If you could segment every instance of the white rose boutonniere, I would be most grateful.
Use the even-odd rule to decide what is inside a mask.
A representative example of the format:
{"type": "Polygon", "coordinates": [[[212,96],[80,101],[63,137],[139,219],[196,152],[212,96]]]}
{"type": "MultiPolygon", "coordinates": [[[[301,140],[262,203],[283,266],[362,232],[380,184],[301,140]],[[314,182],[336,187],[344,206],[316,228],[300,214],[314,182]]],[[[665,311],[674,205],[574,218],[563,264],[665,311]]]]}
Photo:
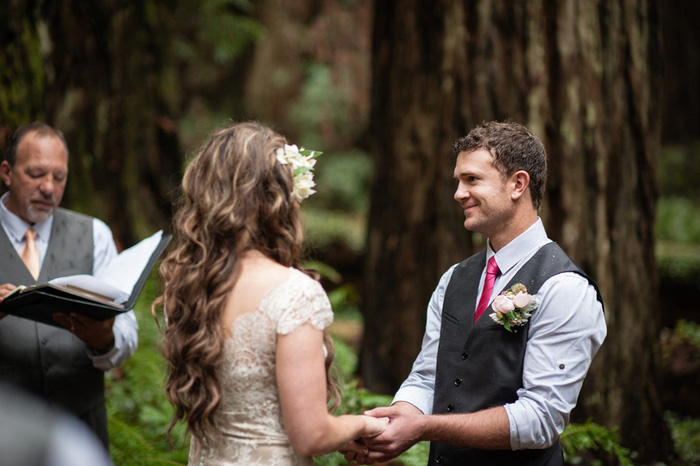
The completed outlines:
{"type": "Polygon", "coordinates": [[[292,195],[299,203],[316,192],[313,188],[316,184],[313,180],[313,169],[316,162],[315,158],[323,153],[319,151],[307,150],[303,148],[299,148],[295,145],[285,145],[284,149],[279,147],[276,151],[277,160],[284,165],[290,164],[294,175],[294,185],[292,195]]]}
{"type": "Polygon", "coordinates": [[[506,330],[510,332],[518,332],[514,327],[518,327],[526,324],[534,310],[538,307],[537,296],[528,294],[525,286],[519,283],[517,283],[508,290],[503,291],[500,295],[495,298],[492,304],[492,308],[495,312],[489,315],[495,322],[503,325],[506,330]]]}

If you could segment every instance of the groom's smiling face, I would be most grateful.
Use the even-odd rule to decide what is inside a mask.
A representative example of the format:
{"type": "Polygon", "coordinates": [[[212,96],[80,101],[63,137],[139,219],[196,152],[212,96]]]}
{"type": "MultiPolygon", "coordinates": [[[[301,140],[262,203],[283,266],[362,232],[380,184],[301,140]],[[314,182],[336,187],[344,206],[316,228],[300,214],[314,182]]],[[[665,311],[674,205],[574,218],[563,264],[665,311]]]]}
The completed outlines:
{"type": "Polygon", "coordinates": [[[513,204],[510,194],[507,181],[502,174],[494,165],[494,156],[488,151],[483,148],[468,152],[461,152],[457,157],[454,174],[458,184],[454,196],[455,200],[461,204],[465,217],[464,225],[467,230],[481,233],[489,237],[503,227],[513,215],[513,204]]]}

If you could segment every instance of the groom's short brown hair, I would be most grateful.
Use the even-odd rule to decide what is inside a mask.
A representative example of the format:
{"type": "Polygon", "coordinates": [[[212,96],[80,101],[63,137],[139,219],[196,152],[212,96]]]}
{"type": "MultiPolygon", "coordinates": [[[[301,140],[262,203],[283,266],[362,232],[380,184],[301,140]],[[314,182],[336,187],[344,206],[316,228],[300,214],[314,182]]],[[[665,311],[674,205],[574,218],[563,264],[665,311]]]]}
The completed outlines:
{"type": "Polygon", "coordinates": [[[495,158],[494,164],[504,177],[508,177],[520,170],[526,171],[530,176],[530,182],[529,186],[533,203],[536,209],[539,208],[544,195],[547,173],[547,161],[546,151],[541,141],[523,125],[511,121],[501,122],[493,121],[481,124],[472,129],[469,134],[456,140],[453,145],[453,153],[456,158],[461,152],[471,152],[481,149],[489,151],[495,158]]]}

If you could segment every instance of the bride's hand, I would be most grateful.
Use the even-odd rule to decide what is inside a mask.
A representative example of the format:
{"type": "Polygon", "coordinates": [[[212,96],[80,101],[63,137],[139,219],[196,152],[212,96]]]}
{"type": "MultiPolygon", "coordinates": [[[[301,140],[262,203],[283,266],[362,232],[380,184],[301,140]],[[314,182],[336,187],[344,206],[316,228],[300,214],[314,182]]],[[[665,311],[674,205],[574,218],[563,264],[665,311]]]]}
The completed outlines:
{"type": "Polygon", "coordinates": [[[362,435],[363,438],[368,438],[377,436],[385,430],[389,422],[389,418],[385,417],[377,418],[369,416],[363,416],[365,419],[365,427],[364,431],[362,435]]]}

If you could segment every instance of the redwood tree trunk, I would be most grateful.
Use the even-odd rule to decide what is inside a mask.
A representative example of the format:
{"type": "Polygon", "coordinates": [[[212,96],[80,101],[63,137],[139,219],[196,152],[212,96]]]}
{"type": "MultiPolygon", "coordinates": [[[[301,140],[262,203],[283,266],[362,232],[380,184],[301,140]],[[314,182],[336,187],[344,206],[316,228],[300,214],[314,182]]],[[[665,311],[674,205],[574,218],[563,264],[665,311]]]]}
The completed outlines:
{"type": "Polygon", "coordinates": [[[599,283],[605,302],[609,335],[590,372],[575,412],[575,419],[591,418],[610,427],[619,426],[623,444],[639,451],[641,460],[665,458],[668,448],[657,391],[655,351],[658,331],[653,229],[656,197],[655,160],[659,144],[659,105],[652,92],[660,85],[659,21],[655,2],[473,1],[454,2],[410,0],[398,6],[391,2],[375,2],[371,133],[377,165],[369,224],[366,284],[366,328],[360,367],[367,387],[391,394],[406,376],[421,344],[427,302],[442,272],[474,251],[472,244],[480,240],[465,233],[453,192],[451,143],[483,120],[511,118],[526,125],[543,140],[550,156],[548,191],[541,214],[549,234],[599,283]]]}
{"type": "Polygon", "coordinates": [[[167,29],[165,25],[172,2],[155,0],[87,2],[69,0],[48,4],[45,9],[52,45],[50,60],[56,76],[49,82],[47,101],[48,117],[51,123],[64,130],[73,155],[66,203],[82,211],[100,217],[111,226],[119,246],[128,246],[157,229],[168,226],[170,211],[170,193],[178,180],[171,177],[180,171],[182,159],[177,143],[176,127],[169,116],[161,85],[163,71],[168,55],[167,29]]]}
{"type": "Polygon", "coordinates": [[[0,29],[3,46],[0,56],[0,109],[0,135],[5,139],[17,126],[35,120],[42,120],[64,132],[70,151],[70,176],[62,205],[99,217],[110,225],[120,248],[130,246],[138,239],[168,225],[171,211],[170,194],[177,184],[182,161],[175,125],[169,116],[161,78],[168,54],[167,27],[166,21],[173,2],[158,0],[84,2],[72,0],[49,2],[34,0],[13,0],[11,6],[0,7],[0,13],[6,13],[8,20],[5,30],[0,29]]]}

